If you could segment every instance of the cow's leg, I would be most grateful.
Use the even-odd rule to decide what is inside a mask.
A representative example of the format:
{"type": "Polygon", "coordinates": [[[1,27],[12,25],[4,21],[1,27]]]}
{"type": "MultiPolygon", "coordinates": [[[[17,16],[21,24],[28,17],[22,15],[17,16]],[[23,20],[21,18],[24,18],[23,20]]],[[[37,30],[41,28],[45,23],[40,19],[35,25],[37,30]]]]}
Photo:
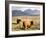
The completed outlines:
{"type": "Polygon", "coordinates": [[[28,27],[26,26],[28,25],[25,25],[25,29],[26,31],[28,27]]]}

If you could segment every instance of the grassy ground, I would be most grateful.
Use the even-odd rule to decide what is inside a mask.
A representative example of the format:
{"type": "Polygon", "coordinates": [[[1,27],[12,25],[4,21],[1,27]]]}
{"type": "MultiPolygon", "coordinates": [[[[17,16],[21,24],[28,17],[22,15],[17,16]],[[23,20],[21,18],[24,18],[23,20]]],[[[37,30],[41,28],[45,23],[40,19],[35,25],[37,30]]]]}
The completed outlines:
{"type": "MultiPolygon", "coordinates": [[[[22,22],[18,24],[16,24],[16,21],[18,17],[19,19],[23,20],[23,17],[16,16],[16,17],[13,17],[12,20],[12,30],[15,31],[25,30],[25,28],[23,26],[23,22],[22,22]]],[[[36,20],[35,24],[31,25],[29,26],[31,27],[26,30],[40,30],[40,21],[39,23],[40,19],[39,16],[30,16],[29,18],[31,22],[32,18],[34,22],[36,20]],[[38,23],[37,24],[37,22],[38,22],[38,23]]]]}

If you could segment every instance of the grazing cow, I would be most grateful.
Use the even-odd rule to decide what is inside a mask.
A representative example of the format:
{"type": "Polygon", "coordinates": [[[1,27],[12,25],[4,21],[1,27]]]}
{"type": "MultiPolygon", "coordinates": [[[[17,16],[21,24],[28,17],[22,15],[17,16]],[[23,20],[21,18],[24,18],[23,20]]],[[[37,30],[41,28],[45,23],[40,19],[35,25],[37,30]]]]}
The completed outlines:
{"type": "Polygon", "coordinates": [[[33,25],[33,21],[29,22],[31,21],[25,21],[24,20],[23,25],[25,29],[25,30],[29,28],[33,25]]]}
{"type": "Polygon", "coordinates": [[[33,22],[29,23],[31,22],[30,21],[28,17],[24,17],[23,20],[23,25],[25,29],[25,30],[29,28],[30,28],[31,24],[32,23],[33,25],[33,22]]]}

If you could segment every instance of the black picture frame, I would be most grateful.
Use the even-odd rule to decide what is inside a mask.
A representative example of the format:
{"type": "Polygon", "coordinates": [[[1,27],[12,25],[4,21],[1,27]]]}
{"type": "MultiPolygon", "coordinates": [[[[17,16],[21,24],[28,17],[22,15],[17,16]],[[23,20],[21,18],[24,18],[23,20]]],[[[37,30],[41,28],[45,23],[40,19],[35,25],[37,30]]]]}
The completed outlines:
{"type": "Polygon", "coordinates": [[[18,1],[5,1],[5,37],[18,37],[29,36],[36,36],[45,35],[45,3],[39,2],[26,2],[20,1],[22,2],[18,1]],[[16,4],[14,3],[19,3],[30,4],[39,5],[43,5],[43,33],[32,34],[28,34],[16,35],[8,35],[9,33],[9,22],[8,24],[9,20],[9,4],[16,4]]]}

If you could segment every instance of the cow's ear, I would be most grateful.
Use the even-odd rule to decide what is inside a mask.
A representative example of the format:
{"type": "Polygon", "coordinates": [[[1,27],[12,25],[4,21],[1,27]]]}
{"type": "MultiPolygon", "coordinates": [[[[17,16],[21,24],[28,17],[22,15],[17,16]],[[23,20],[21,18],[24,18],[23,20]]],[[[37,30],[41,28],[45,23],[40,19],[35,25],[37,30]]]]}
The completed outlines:
{"type": "Polygon", "coordinates": [[[22,19],[17,19],[17,25],[21,20],[22,19]]]}
{"type": "Polygon", "coordinates": [[[33,21],[30,21],[30,24],[33,25],[33,21]]]}

